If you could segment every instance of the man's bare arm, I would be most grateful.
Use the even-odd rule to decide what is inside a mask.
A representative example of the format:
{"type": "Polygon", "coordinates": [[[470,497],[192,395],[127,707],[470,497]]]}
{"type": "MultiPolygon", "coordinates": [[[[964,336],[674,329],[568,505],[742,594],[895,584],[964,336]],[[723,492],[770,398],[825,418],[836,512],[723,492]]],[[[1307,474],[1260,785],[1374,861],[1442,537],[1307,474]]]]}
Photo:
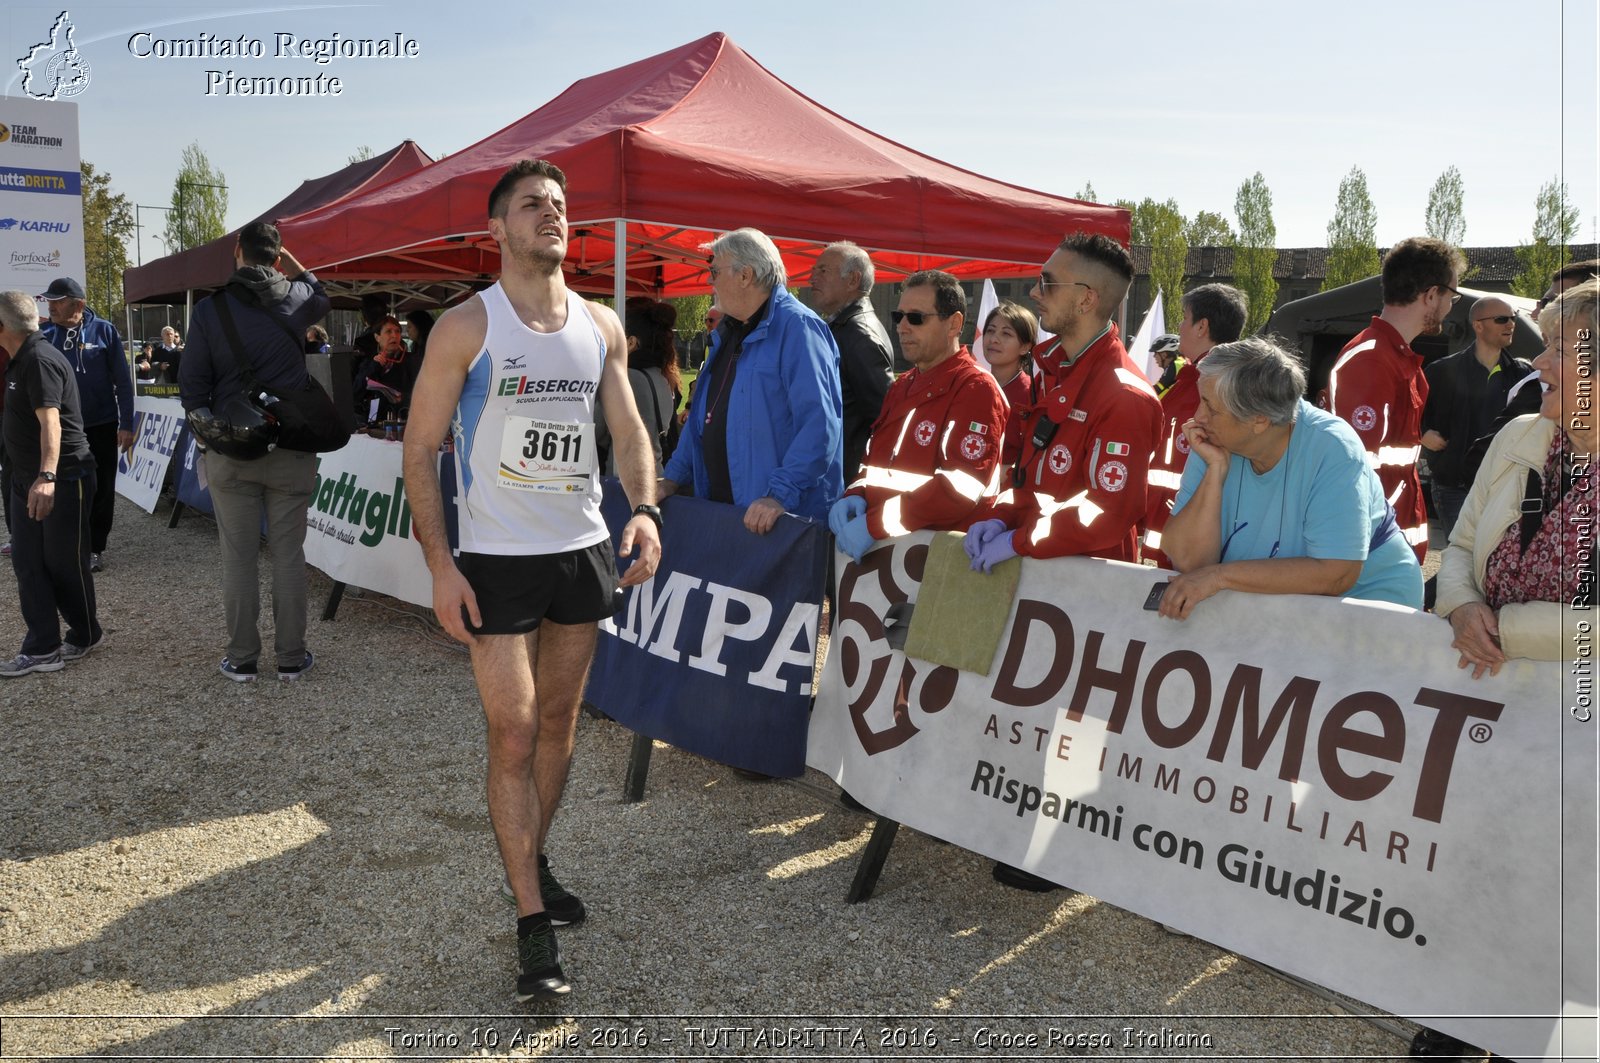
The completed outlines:
{"type": "MultiPolygon", "coordinates": [[[[635,506],[655,503],[657,486],[653,452],[628,382],[627,349],[624,331],[614,312],[602,305],[588,304],[589,309],[606,342],[607,354],[601,377],[599,395],[616,450],[618,473],[630,502],[635,506]]],[[[655,523],[646,516],[634,516],[625,527],[618,551],[620,557],[634,556],[637,546],[637,560],[622,577],[621,586],[633,586],[652,577],[660,559],[660,539],[655,523]]]]}
{"type": "Polygon", "coordinates": [[[443,628],[459,641],[470,644],[474,640],[461,618],[463,607],[475,625],[481,622],[475,596],[454,562],[448,541],[438,474],[438,450],[458,404],[469,365],[481,350],[487,324],[482,302],[474,298],[442,315],[429,337],[429,349],[415,387],[404,441],[403,468],[413,525],[434,581],[434,610],[443,628]]]}

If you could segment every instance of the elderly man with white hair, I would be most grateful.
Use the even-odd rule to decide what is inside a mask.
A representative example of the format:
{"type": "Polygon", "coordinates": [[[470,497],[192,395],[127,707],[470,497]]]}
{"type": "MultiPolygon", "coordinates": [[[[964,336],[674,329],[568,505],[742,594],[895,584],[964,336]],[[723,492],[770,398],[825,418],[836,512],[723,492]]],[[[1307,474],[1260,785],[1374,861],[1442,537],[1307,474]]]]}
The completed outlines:
{"type": "Polygon", "coordinates": [[[709,279],[723,317],[706,364],[699,375],[682,436],[665,471],[660,493],[663,497],[688,485],[695,496],[742,507],[747,530],[766,535],[785,512],[821,521],[843,491],[842,405],[837,346],[825,322],[788,293],[786,269],[774,243],[760,231],[744,227],[712,241],[709,279]]]}

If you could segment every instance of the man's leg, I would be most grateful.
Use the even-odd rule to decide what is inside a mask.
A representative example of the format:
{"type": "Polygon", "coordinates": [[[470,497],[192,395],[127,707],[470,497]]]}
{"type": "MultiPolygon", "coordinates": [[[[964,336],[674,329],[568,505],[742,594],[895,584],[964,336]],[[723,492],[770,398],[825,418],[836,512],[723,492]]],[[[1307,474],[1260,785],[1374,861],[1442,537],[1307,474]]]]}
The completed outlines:
{"type": "Polygon", "coordinates": [[[304,551],[307,511],[316,480],[317,459],[315,454],[278,450],[260,460],[273,465],[263,468],[266,513],[272,570],[272,591],[276,663],[281,667],[299,668],[303,665],[306,651],[307,595],[308,582],[304,551]]]}
{"type": "Polygon", "coordinates": [[[102,633],[97,617],[95,588],[90,568],[90,510],[97,489],[93,472],[83,479],[57,482],[55,507],[43,523],[44,566],[52,583],[55,604],[66,624],[65,640],[79,647],[91,647],[97,643],[102,633]]]}
{"type": "Polygon", "coordinates": [[[115,484],[117,473],[117,422],[113,422],[88,428],[85,431],[96,468],[97,480],[90,518],[92,554],[105,552],[113,522],[115,501],[115,484]]]}
{"type": "Polygon", "coordinates": [[[260,548],[262,489],[259,484],[245,478],[249,463],[235,460],[212,451],[205,455],[207,479],[218,529],[222,570],[222,597],[228,633],[227,657],[235,665],[254,664],[260,655],[258,565],[260,548]]]}
{"type": "Polygon", "coordinates": [[[596,623],[562,625],[546,620],[533,635],[533,651],[537,678],[539,727],[534,768],[534,777],[539,796],[541,816],[537,851],[541,853],[567,780],[574,747],[575,731],[588,671],[595,651],[598,628],[596,623]]]}
{"type": "Polygon", "coordinates": [[[29,487],[13,481],[13,510],[16,516],[11,534],[12,552],[11,560],[17,579],[19,609],[26,628],[21,653],[31,656],[45,656],[57,651],[61,643],[60,624],[52,583],[44,562],[44,523],[28,517],[26,492],[29,487]]]}
{"type": "Polygon", "coordinates": [[[478,636],[471,648],[473,670],[485,714],[488,750],[487,793],[489,812],[507,877],[517,901],[519,917],[544,910],[539,895],[536,857],[543,816],[533,778],[538,730],[530,635],[489,635],[478,636]]]}
{"type": "Polygon", "coordinates": [[[1440,533],[1447,540],[1457,521],[1468,491],[1464,488],[1452,487],[1434,483],[1431,488],[1440,533]]]}

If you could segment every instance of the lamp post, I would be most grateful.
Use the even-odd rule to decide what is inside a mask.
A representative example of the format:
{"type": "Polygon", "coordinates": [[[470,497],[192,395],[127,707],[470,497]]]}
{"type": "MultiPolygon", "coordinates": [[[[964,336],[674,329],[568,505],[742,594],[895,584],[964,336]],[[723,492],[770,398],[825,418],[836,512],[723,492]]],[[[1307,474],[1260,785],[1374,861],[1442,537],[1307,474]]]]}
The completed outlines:
{"type": "Polygon", "coordinates": [[[142,217],[140,213],[143,209],[150,209],[170,213],[173,208],[150,205],[141,205],[135,204],[136,216],[136,231],[138,235],[136,242],[136,265],[142,266],[142,217]]]}

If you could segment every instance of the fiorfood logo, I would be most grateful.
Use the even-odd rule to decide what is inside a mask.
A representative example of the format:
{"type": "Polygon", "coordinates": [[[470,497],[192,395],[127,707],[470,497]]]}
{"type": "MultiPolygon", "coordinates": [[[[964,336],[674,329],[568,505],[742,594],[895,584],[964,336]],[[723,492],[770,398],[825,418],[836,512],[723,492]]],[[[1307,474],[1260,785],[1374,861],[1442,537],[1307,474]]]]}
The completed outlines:
{"type": "Polygon", "coordinates": [[[90,80],[90,66],[76,47],[74,41],[75,28],[68,11],[63,10],[51,27],[48,39],[31,47],[16,63],[23,73],[22,90],[29,97],[42,100],[54,100],[78,95],[87,88],[90,80]]]}

